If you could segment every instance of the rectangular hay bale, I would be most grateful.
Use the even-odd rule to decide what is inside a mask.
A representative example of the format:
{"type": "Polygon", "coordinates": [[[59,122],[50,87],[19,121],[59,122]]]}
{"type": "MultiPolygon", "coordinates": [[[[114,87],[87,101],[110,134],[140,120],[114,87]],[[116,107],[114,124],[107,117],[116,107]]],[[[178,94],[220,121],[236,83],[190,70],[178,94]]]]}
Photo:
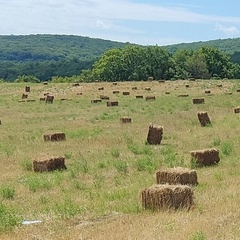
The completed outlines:
{"type": "Polygon", "coordinates": [[[65,158],[63,157],[51,157],[47,158],[38,160],[34,160],[33,163],[33,171],[36,172],[48,172],[56,170],[64,170],[66,169],[65,162],[65,158]]]}

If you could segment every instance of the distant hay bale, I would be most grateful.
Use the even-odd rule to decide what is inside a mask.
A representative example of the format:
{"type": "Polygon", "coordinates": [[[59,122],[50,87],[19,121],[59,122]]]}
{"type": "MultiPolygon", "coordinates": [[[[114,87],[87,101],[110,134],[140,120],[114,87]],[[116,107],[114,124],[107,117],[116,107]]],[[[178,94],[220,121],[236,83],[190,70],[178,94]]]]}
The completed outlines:
{"type": "Polygon", "coordinates": [[[34,160],[33,163],[33,171],[36,172],[48,172],[56,170],[64,170],[66,169],[65,162],[65,158],[63,157],[49,157],[51,158],[47,158],[38,160],[34,160]]]}
{"type": "Polygon", "coordinates": [[[199,112],[197,113],[199,121],[201,125],[201,126],[205,127],[204,126],[211,124],[211,122],[207,112],[199,112]]]}
{"type": "Polygon", "coordinates": [[[196,164],[197,167],[200,167],[214,165],[218,163],[219,163],[220,159],[219,155],[219,151],[216,149],[205,149],[203,150],[191,151],[191,158],[192,156],[191,162],[195,164],[196,164]]]}
{"type": "Polygon", "coordinates": [[[44,102],[49,103],[53,103],[54,97],[54,96],[47,95],[46,97],[46,101],[44,102]]]}
{"type": "Polygon", "coordinates": [[[234,109],[234,113],[240,113],[240,107],[238,107],[234,109]]]}
{"type": "Polygon", "coordinates": [[[191,86],[188,84],[186,84],[185,87],[188,88],[191,86]]]}
{"type": "Polygon", "coordinates": [[[145,87],[146,92],[147,91],[151,91],[151,87],[145,87]]]}
{"type": "Polygon", "coordinates": [[[77,87],[75,86],[80,86],[80,83],[73,83],[72,86],[77,87]]]}
{"type": "Polygon", "coordinates": [[[98,90],[104,90],[104,87],[99,87],[98,90]]]}
{"type": "Polygon", "coordinates": [[[190,78],[187,80],[191,81],[195,81],[197,79],[193,78],[190,78]]]}
{"type": "Polygon", "coordinates": [[[45,142],[50,141],[64,141],[66,140],[66,136],[65,133],[59,132],[60,133],[46,134],[44,136],[44,140],[45,142]]]}
{"type": "Polygon", "coordinates": [[[23,93],[22,95],[22,99],[27,99],[28,97],[28,95],[23,93]]]}
{"type": "Polygon", "coordinates": [[[160,80],[157,82],[161,83],[165,83],[165,80],[160,80]]]}
{"type": "Polygon", "coordinates": [[[39,101],[40,100],[41,101],[45,101],[47,99],[44,97],[40,97],[39,101]]]}
{"type": "Polygon", "coordinates": [[[161,126],[150,124],[149,127],[147,138],[147,143],[150,144],[155,145],[159,145],[161,143],[163,132],[163,127],[161,126]]]}
{"type": "Polygon", "coordinates": [[[43,82],[44,85],[48,85],[48,82],[46,81],[43,82]]]}
{"type": "Polygon", "coordinates": [[[170,91],[166,91],[165,94],[168,95],[170,94],[170,91]]]}
{"type": "Polygon", "coordinates": [[[179,94],[178,97],[188,97],[190,95],[186,94],[179,94]]]}
{"type": "Polygon", "coordinates": [[[30,92],[30,86],[25,86],[25,92],[30,92]]]}
{"type": "Polygon", "coordinates": [[[132,121],[133,120],[129,117],[123,116],[125,117],[121,117],[120,120],[121,123],[131,123],[132,121]]]}
{"type": "Polygon", "coordinates": [[[78,92],[77,95],[82,95],[82,92],[78,92]]]}
{"type": "Polygon", "coordinates": [[[123,94],[124,95],[130,95],[130,92],[128,92],[124,91],[123,94]]]}
{"type": "Polygon", "coordinates": [[[90,101],[92,102],[90,103],[101,103],[103,101],[100,99],[94,99],[90,101]]]}
{"type": "Polygon", "coordinates": [[[26,102],[35,102],[37,100],[33,99],[26,99],[26,102]]]}
{"type": "Polygon", "coordinates": [[[197,178],[197,174],[196,170],[193,170],[185,168],[177,167],[179,168],[173,168],[162,170],[158,170],[160,171],[156,172],[156,183],[159,184],[167,184],[174,185],[178,184],[187,185],[197,185],[198,183],[197,178]]]}
{"type": "Polygon", "coordinates": [[[205,94],[211,94],[211,91],[209,90],[205,90],[205,94]]]}
{"type": "Polygon", "coordinates": [[[240,91],[240,89],[238,89],[235,91],[239,93],[240,91]]]}
{"type": "Polygon", "coordinates": [[[153,81],[153,77],[148,77],[148,81],[153,81]]]}
{"type": "Polygon", "coordinates": [[[100,95],[100,99],[105,100],[109,100],[110,98],[108,96],[104,95],[100,95]]]}
{"type": "Polygon", "coordinates": [[[205,103],[205,99],[203,98],[193,98],[192,100],[193,104],[201,104],[205,103]]]}
{"type": "Polygon", "coordinates": [[[143,99],[143,96],[141,95],[137,95],[136,98],[139,99],[143,99]]]}
{"type": "Polygon", "coordinates": [[[118,83],[116,82],[111,83],[114,85],[118,85],[118,83]]]}
{"type": "Polygon", "coordinates": [[[135,86],[131,88],[133,89],[131,90],[137,90],[137,87],[135,86]]]}
{"type": "Polygon", "coordinates": [[[146,96],[145,99],[147,101],[156,100],[156,97],[154,96],[146,96]]]}
{"type": "Polygon", "coordinates": [[[217,84],[216,86],[221,88],[222,87],[224,86],[221,84],[217,84]]]}
{"type": "Polygon", "coordinates": [[[232,92],[226,92],[225,95],[232,95],[232,92]]]}
{"type": "Polygon", "coordinates": [[[161,210],[176,209],[174,210],[185,208],[188,210],[192,207],[194,203],[193,198],[193,191],[191,187],[186,185],[178,185],[158,184],[142,190],[141,194],[142,208],[147,209],[155,211],[161,210]]]}
{"type": "Polygon", "coordinates": [[[42,95],[46,96],[49,95],[49,92],[46,92],[42,95]]]}
{"type": "Polygon", "coordinates": [[[115,90],[114,89],[113,94],[119,94],[121,92],[117,90],[115,90]]]}
{"type": "Polygon", "coordinates": [[[107,107],[116,106],[118,106],[118,101],[107,101],[107,107]]]}

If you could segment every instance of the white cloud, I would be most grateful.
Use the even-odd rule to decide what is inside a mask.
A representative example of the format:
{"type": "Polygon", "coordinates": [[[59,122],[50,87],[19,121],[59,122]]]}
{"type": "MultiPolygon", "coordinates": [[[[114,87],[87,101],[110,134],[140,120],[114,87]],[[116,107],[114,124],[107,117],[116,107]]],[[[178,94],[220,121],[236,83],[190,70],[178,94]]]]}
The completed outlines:
{"type": "Polygon", "coordinates": [[[240,32],[240,30],[235,26],[225,26],[221,24],[217,23],[216,24],[215,30],[216,28],[216,30],[221,32],[227,36],[230,37],[234,37],[239,36],[240,32]]]}

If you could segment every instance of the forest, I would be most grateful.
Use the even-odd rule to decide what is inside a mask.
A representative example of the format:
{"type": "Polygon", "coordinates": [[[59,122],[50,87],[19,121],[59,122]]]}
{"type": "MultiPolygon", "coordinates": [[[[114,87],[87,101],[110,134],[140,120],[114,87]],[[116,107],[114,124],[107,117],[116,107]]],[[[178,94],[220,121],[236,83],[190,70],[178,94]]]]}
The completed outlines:
{"type": "Polygon", "coordinates": [[[93,81],[97,80],[106,81],[120,81],[145,80],[150,76],[156,79],[185,79],[191,77],[204,79],[209,78],[240,78],[240,54],[238,46],[240,45],[240,38],[232,39],[221,39],[204,42],[186,43],[164,46],[142,46],[134,44],[117,42],[112,41],[79,36],[67,35],[59,35],[40,34],[36,35],[12,35],[0,36],[0,79],[3,81],[30,81],[34,82],[47,81],[63,82],[80,81],[93,81]]]}

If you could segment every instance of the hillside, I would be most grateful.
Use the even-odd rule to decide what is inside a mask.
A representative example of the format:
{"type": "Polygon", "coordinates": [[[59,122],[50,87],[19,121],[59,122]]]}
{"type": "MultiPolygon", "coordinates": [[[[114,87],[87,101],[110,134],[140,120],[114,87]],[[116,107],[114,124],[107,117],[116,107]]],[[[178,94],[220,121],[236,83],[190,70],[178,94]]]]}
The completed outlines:
{"type": "Polygon", "coordinates": [[[124,47],[127,43],[116,42],[112,41],[79,36],[67,35],[44,35],[40,34],[38,35],[18,35],[0,36],[0,77],[10,81],[14,80],[19,75],[25,74],[28,75],[34,75],[42,80],[46,80],[55,75],[66,76],[71,76],[76,74],[80,74],[81,70],[90,68],[93,62],[101,56],[106,51],[113,48],[124,47]]]}

